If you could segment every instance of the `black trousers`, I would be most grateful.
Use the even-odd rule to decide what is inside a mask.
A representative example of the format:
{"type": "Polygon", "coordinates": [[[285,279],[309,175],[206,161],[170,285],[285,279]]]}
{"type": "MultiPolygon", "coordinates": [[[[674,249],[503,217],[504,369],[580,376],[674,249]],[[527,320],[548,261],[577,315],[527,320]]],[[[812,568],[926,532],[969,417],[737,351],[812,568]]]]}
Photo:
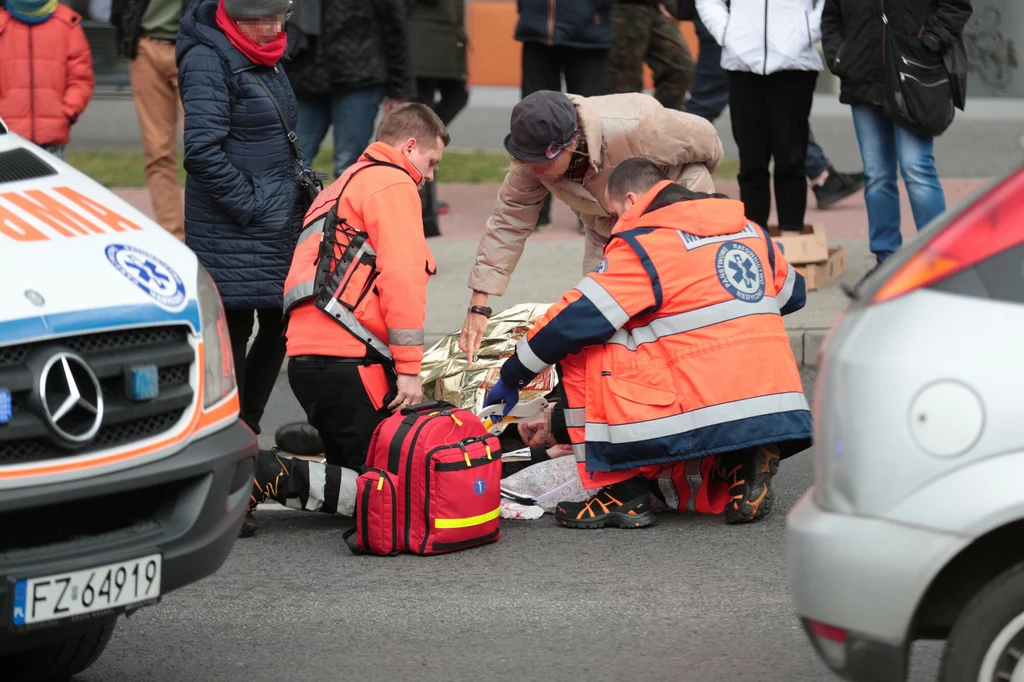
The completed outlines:
{"type": "Polygon", "coordinates": [[[230,309],[225,312],[232,349],[241,406],[241,418],[255,433],[260,434],[259,424],[274,387],[286,354],[286,342],[283,336],[283,312],[279,307],[264,309],[230,309]],[[254,320],[258,316],[259,328],[251,348],[247,353],[247,346],[254,327],[254,320]]]}
{"type": "MultiPolygon", "coordinates": [[[[608,50],[550,46],[539,43],[523,42],[521,97],[525,97],[537,91],[544,90],[562,91],[562,76],[564,75],[567,93],[589,97],[609,94],[609,87],[607,70],[608,50]]],[[[549,194],[545,199],[537,225],[549,224],[551,198],[549,194]]]]}
{"type": "Polygon", "coordinates": [[[395,395],[394,374],[389,372],[392,388],[381,409],[374,408],[359,374],[359,361],[321,357],[313,360],[295,358],[289,359],[288,372],[289,382],[294,395],[304,410],[309,424],[316,428],[323,443],[327,463],[362,472],[372,436],[378,424],[391,414],[385,407],[395,395]]]}
{"type": "Polygon", "coordinates": [[[562,76],[565,76],[566,92],[587,97],[608,94],[607,68],[608,49],[591,49],[544,45],[540,43],[523,42],[521,98],[540,90],[562,91],[562,76]]]}
{"type": "Polygon", "coordinates": [[[769,163],[774,159],[774,185],[780,229],[802,229],[806,210],[807,188],[805,169],[809,130],[809,120],[817,72],[803,71],[782,71],[767,75],[730,71],[729,76],[729,104],[734,138],[738,147],[740,159],[739,185],[746,218],[762,226],[767,226],[771,204],[769,163]]]}
{"type": "MultiPolygon", "coordinates": [[[[447,127],[467,104],[469,96],[466,81],[454,79],[416,78],[417,94],[415,101],[430,106],[443,123],[447,127]]],[[[430,237],[440,236],[437,206],[435,181],[424,182],[419,192],[422,206],[422,218],[425,236],[430,237]]]]}

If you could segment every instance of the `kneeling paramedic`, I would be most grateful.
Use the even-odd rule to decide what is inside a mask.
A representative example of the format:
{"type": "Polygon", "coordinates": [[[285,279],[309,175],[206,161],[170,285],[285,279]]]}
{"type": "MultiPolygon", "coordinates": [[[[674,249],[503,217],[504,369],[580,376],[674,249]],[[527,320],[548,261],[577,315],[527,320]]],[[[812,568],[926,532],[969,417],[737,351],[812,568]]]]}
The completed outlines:
{"type": "Polygon", "coordinates": [[[742,203],[722,196],[694,193],[672,182],[651,162],[636,157],[620,164],[609,178],[606,200],[619,217],[600,264],[537,322],[503,366],[500,379],[487,396],[486,404],[517,404],[519,390],[546,367],[559,362],[564,392],[564,430],[573,447],[583,485],[597,491],[586,502],[559,502],[555,516],[560,524],[574,528],[647,526],[654,522],[650,490],[660,491],[668,504],[705,513],[724,513],[727,523],[755,521],[771,511],[771,481],[781,459],[807,448],[812,435],[811,416],[781,315],[800,309],[805,301],[805,283],[762,229],[745,219],[742,203]]]}
{"type": "MultiPolygon", "coordinates": [[[[284,298],[289,382],[294,394],[323,443],[327,463],[341,468],[339,475],[314,482],[314,498],[326,499],[342,513],[354,503],[355,488],[375,427],[393,412],[421,401],[422,389],[419,376],[423,354],[427,283],[436,268],[424,236],[418,186],[431,179],[450,138],[442,122],[428,106],[410,102],[392,109],[379,123],[375,142],[329,187],[321,192],[307,213],[285,284],[284,298]]],[[[263,501],[254,494],[253,506],[263,501]]]]}

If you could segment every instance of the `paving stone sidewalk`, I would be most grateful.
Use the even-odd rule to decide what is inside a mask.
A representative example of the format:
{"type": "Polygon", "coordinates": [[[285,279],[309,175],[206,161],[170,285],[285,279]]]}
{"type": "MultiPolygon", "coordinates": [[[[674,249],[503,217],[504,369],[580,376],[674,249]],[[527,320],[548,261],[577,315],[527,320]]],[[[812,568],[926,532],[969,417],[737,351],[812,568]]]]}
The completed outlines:
{"type": "MultiPolygon", "coordinates": [[[[450,203],[451,211],[442,218],[442,236],[428,242],[438,264],[438,272],[431,282],[428,296],[427,339],[428,346],[461,326],[470,294],[466,284],[484,224],[492,209],[498,187],[490,184],[471,185],[441,184],[438,191],[439,199],[450,203]]],[[[831,245],[843,245],[846,250],[847,270],[842,278],[819,291],[810,292],[804,309],[785,318],[796,360],[802,365],[814,366],[818,350],[828,331],[848,301],[840,287],[841,283],[856,283],[874,263],[867,244],[867,222],[863,196],[859,192],[826,211],[816,211],[813,196],[809,194],[807,221],[824,224],[831,245]]],[[[497,311],[519,303],[553,301],[580,280],[584,238],[577,233],[575,218],[565,206],[555,202],[552,213],[552,226],[531,236],[504,297],[492,299],[491,305],[497,311]]],[[[949,207],[954,205],[988,182],[981,179],[943,180],[949,207]]],[[[145,189],[114,190],[124,199],[147,214],[152,215],[148,194],[145,189]]],[[[904,238],[911,238],[915,231],[905,192],[901,189],[904,238]]],[[[739,196],[736,182],[717,182],[717,190],[735,197],[739,196]]]]}

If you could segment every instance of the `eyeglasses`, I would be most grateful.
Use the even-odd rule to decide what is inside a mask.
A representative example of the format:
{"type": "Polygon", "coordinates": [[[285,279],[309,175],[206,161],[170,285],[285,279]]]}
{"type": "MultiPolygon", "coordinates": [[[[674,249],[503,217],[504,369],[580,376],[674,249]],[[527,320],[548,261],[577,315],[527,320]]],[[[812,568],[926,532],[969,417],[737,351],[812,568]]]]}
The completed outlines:
{"type": "Polygon", "coordinates": [[[548,160],[553,159],[561,153],[564,149],[572,144],[576,141],[581,132],[581,130],[577,128],[567,142],[563,143],[552,142],[545,151],[545,155],[548,160]]]}

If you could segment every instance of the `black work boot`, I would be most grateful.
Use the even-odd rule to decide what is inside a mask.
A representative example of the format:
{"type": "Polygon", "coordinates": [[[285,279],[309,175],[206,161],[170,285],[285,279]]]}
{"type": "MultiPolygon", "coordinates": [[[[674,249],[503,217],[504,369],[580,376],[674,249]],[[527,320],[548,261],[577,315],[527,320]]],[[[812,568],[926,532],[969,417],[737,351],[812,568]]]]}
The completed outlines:
{"type": "Polygon", "coordinates": [[[250,508],[247,512],[244,520],[239,532],[238,538],[248,538],[254,536],[258,529],[258,524],[250,508]]]}
{"type": "Polygon", "coordinates": [[[317,430],[307,423],[301,422],[282,425],[275,433],[275,442],[278,448],[287,453],[304,457],[315,457],[324,454],[324,447],[317,430]]]}
{"type": "Polygon", "coordinates": [[[822,185],[814,185],[813,189],[818,209],[823,211],[843,199],[859,191],[863,186],[863,173],[842,174],[829,165],[828,172],[828,177],[822,185]]]}
{"type": "Polygon", "coordinates": [[[258,452],[249,503],[244,521],[239,533],[239,538],[247,538],[252,536],[258,531],[258,523],[253,513],[259,505],[268,499],[277,496],[279,488],[287,480],[289,473],[288,469],[278,456],[278,450],[262,450],[258,452]]]}
{"type": "Polygon", "coordinates": [[[720,456],[712,471],[712,477],[716,480],[725,482],[729,489],[730,499],[724,510],[725,522],[731,524],[746,523],[762,519],[770,513],[773,505],[774,492],[772,488],[772,479],[777,472],[780,459],[777,447],[773,445],[758,446],[734,453],[730,453],[720,456]]]}
{"type": "Polygon", "coordinates": [[[648,479],[643,476],[636,476],[627,480],[603,488],[585,502],[558,502],[555,514],[556,522],[566,527],[587,529],[614,526],[621,528],[637,528],[651,525],[656,521],[652,510],[648,479]]]}

